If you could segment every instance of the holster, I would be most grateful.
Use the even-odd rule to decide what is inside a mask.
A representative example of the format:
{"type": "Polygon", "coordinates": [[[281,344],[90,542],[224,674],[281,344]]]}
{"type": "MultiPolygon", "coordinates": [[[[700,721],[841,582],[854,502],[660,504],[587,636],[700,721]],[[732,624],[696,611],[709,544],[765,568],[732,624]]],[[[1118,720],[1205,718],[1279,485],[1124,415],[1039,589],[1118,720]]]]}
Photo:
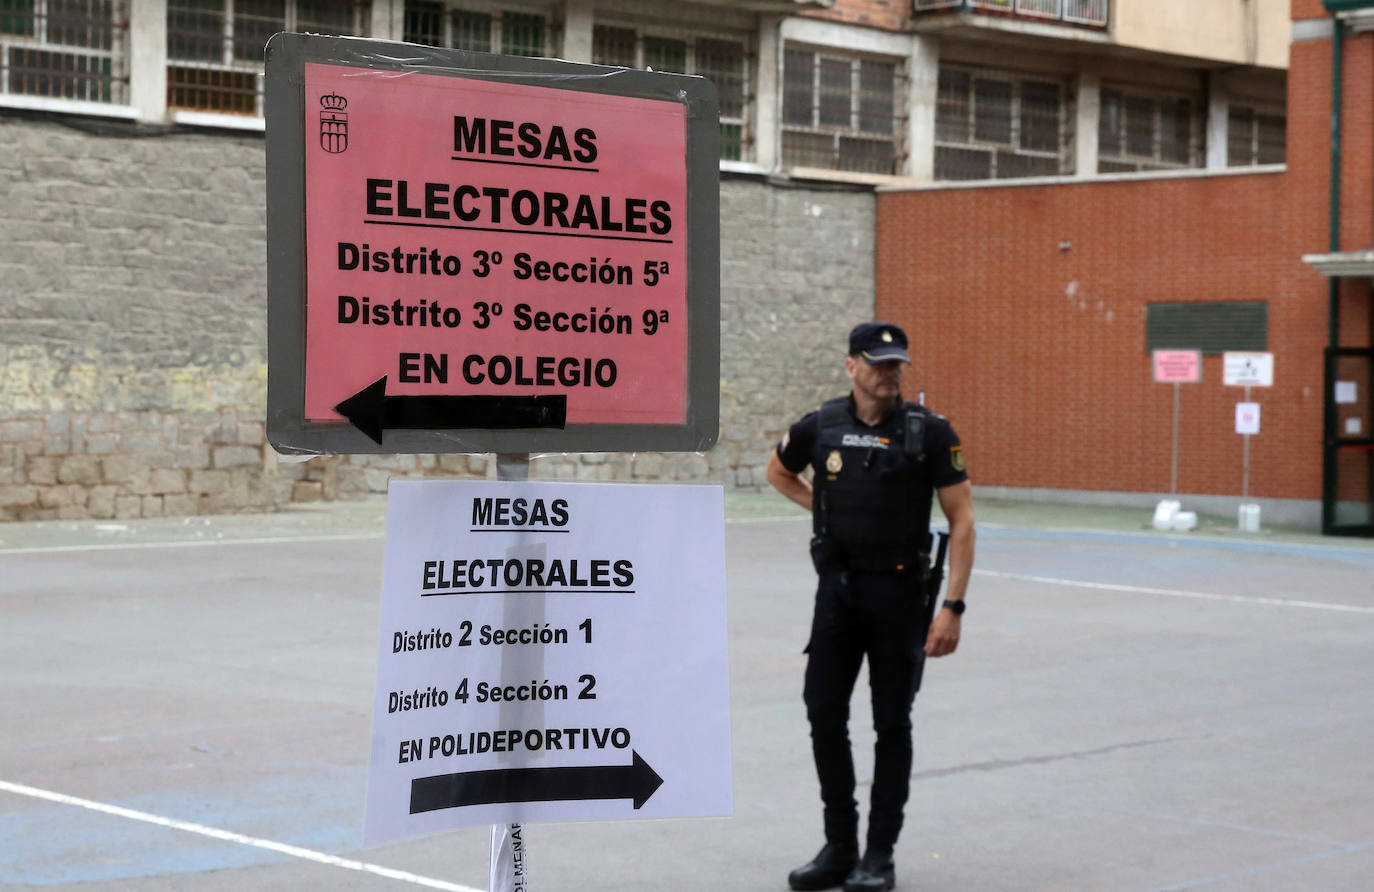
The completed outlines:
{"type": "Polygon", "coordinates": [[[938,544],[935,558],[925,576],[924,585],[924,604],[927,614],[928,625],[933,619],[934,611],[939,598],[939,594],[944,578],[944,566],[947,550],[949,534],[945,532],[938,532],[938,544]]]}
{"type": "Polygon", "coordinates": [[[817,534],[810,540],[810,552],[813,564],[818,574],[831,570],[842,570],[846,568],[843,551],[838,542],[826,534],[817,534]]]}

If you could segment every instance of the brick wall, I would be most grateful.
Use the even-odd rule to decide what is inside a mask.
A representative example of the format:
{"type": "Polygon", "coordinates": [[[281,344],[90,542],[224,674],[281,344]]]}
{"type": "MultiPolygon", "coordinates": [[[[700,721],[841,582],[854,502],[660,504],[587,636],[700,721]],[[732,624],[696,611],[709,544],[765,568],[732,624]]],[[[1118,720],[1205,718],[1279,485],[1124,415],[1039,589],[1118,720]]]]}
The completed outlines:
{"type": "Polygon", "coordinates": [[[1323,5],[1322,0],[1293,0],[1291,7],[1291,19],[1296,20],[1329,17],[1323,5]]]}
{"type": "MultiPolygon", "coordinates": [[[[1251,394],[1262,405],[1262,433],[1251,441],[1250,491],[1253,496],[1314,500],[1321,497],[1323,350],[1327,343],[1328,282],[1299,257],[1328,250],[1328,219],[1331,43],[1312,41],[1293,44],[1289,77],[1288,162],[1286,173],[1055,185],[942,189],[882,194],[878,201],[877,312],[912,326],[920,343],[915,370],[932,406],[950,415],[964,438],[975,483],[1076,490],[1168,491],[1170,472],[1173,388],[1152,383],[1144,341],[1145,304],[1152,301],[1268,300],[1270,350],[1275,354],[1276,386],[1251,394]]],[[[1221,357],[1205,357],[1202,384],[1181,386],[1179,486],[1183,493],[1231,495],[1240,493],[1243,441],[1234,432],[1234,406],[1244,391],[1221,385],[1221,357]]],[[[1349,37],[1345,47],[1341,249],[1367,250],[1374,237],[1374,34],[1349,37]]],[[[1351,280],[1340,288],[1345,346],[1371,343],[1369,280],[1351,280]]]]}
{"type": "MultiPolygon", "coordinates": [[[[1329,213],[1332,45],[1329,40],[1295,42],[1291,48],[1288,87],[1288,163],[1292,201],[1291,211],[1299,222],[1298,238],[1304,252],[1323,252],[1329,249],[1329,213]]],[[[1341,206],[1341,250],[1365,250],[1374,242],[1374,106],[1374,34],[1347,35],[1343,48],[1341,206]]]]}
{"type": "MultiPolygon", "coordinates": [[[[0,520],[177,515],[270,509],[295,501],[358,497],[384,489],[395,475],[485,476],[494,470],[486,455],[337,456],[286,462],[265,443],[266,329],[263,142],[260,136],[171,131],[0,113],[0,400],[0,520]]],[[[722,424],[719,444],[709,454],[563,455],[536,458],[535,475],[549,479],[718,481],[737,486],[761,486],[769,448],[792,418],[841,387],[843,336],[849,325],[872,314],[874,201],[871,191],[790,189],[740,177],[722,182],[722,424]]]]}
{"type": "MultiPolygon", "coordinates": [[[[1324,343],[1324,291],[1320,277],[1299,261],[1284,212],[1284,176],[1272,175],[911,192],[879,196],[878,312],[909,324],[919,342],[914,369],[932,407],[950,416],[967,445],[970,472],[977,484],[1058,489],[1167,492],[1170,486],[1173,385],[1154,384],[1145,343],[1145,303],[1152,301],[1269,300],[1270,348],[1276,355],[1276,387],[1254,395],[1262,405],[1264,433],[1251,444],[1251,494],[1270,497],[1315,499],[1320,492],[1321,350],[1324,343]]],[[[1179,485],[1181,493],[1238,494],[1242,470],[1242,438],[1234,434],[1234,405],[1243,391],[1221,386],[1221,357],[1204,357],[1203,384],[1181,386],[1179,485]]]]}
{"type": "Polygon", "coordinates": [[[807,11],[800,14],[804,17],[822,19],[892,31],[904,31],[910,19],[910,0],[841,0],[832,9],[807,11]]]}

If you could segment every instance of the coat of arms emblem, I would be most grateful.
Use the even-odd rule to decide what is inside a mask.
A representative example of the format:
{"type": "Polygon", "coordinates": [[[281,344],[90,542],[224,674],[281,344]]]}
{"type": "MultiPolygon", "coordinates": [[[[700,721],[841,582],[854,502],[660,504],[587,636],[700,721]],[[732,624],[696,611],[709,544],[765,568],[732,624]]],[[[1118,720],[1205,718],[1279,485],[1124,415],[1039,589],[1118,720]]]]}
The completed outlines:
{"type": "Polygon", "coordinates": [[[337,154],[344,152],[348,146],[348,115],[345,110],[348,103],[347,99],[340,95],[331,93],[321,97],[320,102],[322,109],[320,113],[320,145],[325,152],[337,154]]]}

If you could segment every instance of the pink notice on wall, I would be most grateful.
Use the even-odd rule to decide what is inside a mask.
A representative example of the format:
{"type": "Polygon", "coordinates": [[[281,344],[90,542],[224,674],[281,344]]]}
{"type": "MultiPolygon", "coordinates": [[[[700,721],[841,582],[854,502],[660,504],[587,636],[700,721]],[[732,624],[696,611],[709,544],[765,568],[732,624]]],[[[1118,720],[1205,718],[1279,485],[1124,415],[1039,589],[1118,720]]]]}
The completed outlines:
{"type": "Polygon", "coordinates": [[[385,376],[387,395],[566,395],[568,424],[683,424],[687,387],[686,114],[677,103],[452,77],[306,64],[306,284],[305,419],[312,421],[342,421],[333,407],[385,376]]]}
{"type": "Polygon", "coordinates": [[[1196,350],[1154,350],[1152,354],[1153,377],[1156,383],[1195,383],[1201,381],[1201,353],[1196,350]]]}

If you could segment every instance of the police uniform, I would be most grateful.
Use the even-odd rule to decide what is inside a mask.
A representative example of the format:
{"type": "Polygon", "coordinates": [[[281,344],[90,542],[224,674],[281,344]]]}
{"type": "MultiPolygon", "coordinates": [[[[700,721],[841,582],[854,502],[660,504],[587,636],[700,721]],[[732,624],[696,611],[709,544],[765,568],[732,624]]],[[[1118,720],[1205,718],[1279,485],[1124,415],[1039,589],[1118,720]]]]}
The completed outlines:
{"type": "MultiPolygon", "coordinates": [[[[804,693],[822,799],[827,844],[848,852],[857,845],[858,816],[854,770],[848,731],[849,703],[862,661],[868,658],[874,727],[877,735],[867,843],[869,851],[888,853],[888,888],[892,888],[890,854],[901,829],[912,761],[911,706],[922,677],[925,639],[932,607],[924,594],[930,536],[928,527],[934,490],[967,481],[959,439],[947,419],[911,402],[899,402],[875,427],[858,420],[853,395],[830,401],[793,424],[777,449],[778,461],[793,475],[813,467],[813,553],[819,578],[809,643],[804,693]]],[[[797,874],[789,878],[794,888],[824,888],[797,874]]]]}

